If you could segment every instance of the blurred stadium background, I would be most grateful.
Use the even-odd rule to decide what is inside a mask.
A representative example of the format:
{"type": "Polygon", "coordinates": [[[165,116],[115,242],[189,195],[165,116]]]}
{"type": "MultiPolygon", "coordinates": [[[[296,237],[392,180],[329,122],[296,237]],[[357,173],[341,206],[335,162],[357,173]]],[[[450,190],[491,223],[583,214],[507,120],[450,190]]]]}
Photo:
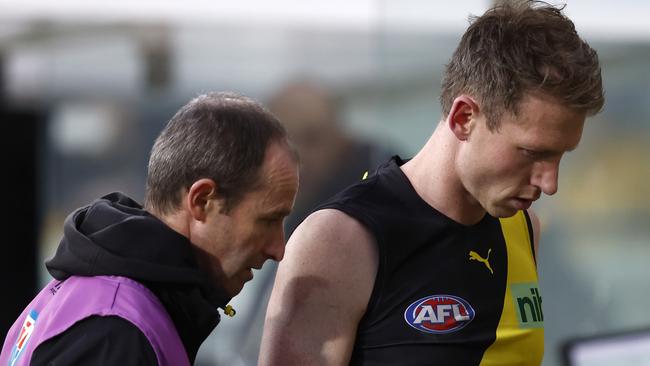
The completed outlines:
{"type": "MultiPolygon", "coordinates": [[[[149,148],[158,132],[179,107],[198,93],[213,90],[232,90],[267,103],[289,81],[308,80],[328,95],[334,107],[314,124],[338,123],[348,139],[380,151],[376,156],[395,153],[409,158],[426,141],[440,117],[438,98],[441,73],[467,23],[468,14],[481,14],[492,2],[485,0],[458,0],[451,2],[416,0],[300,1],[296,0],[174,1],[0,0],[0,113],[2,129],[2,163],[6,197],[3,246],[0,265],[6,283],[1,309],[3,337],[14,318],[49,276],[41,263],[52,255],[61,235],[63,219],[69,212],[110,191],[120,190],[142,202],[149,148]]],[[[581,33],[600,54],[607,100],[603,112],[589,121],[580,148],[566,157],[560,175],[560,193],[535,205],[544,227],[539,260],[546,329],[545,366],[560,365],[560,345],[573,337],[650,327],[650,173],[650,28],[650,3],[631,0],[611,2],[571,0],[565,10],[581,33]]],[[[263,317],[274,267],[268,263],[235,301],[238,316],[224,320],[200,350],[197,365],[255,365],[263,317]]],[[[317,126],[304,135],[323,157],[335,143],[324,140],[317,126]]],[[[316,115],[319,103],[306,101],[295,108],[315,105],[311,111],[316,115]]],[[[340,176],[338,184],[350,183],[353,178],[340,176]]],[[[325,176],[337,176],[336,167],[325,176]]]]}

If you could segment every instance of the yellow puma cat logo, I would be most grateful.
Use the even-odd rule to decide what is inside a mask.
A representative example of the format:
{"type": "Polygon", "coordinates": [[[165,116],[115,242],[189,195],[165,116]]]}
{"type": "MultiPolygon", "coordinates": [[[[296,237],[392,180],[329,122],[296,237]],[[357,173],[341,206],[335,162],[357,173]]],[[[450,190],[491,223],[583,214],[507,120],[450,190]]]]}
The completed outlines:
{"type": "Polygon", "coordinates": [[[478,253],[474,251],[470,251],[469,254],[469,260],[474,260],[485,264],[485,265],[489,270],[492,275],[494,273],[489,263],[489,258],[491,250],[491,247],[488,251],[487,258],[482,258],[478,253]]]}

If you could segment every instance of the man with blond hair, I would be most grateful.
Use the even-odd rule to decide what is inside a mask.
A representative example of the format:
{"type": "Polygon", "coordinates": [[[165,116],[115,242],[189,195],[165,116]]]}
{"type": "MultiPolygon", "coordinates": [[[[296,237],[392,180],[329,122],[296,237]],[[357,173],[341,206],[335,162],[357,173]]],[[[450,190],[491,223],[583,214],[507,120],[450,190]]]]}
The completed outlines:
{"type": "Polygon", "coordinates": [[[537,280],[536,251],[539,240],[539,223],[529,206],[543,194],[552,195],[557,192],[560,161],[565,152],[575,149],[581,138],[585,118],[598,112],[604,103],[600,68],[596,52],[579,37],[572,22],[557,8],[542,2],[503,2],[475,18],[463,36],[446,69],[441,92],[442,118],[424,147],[410,161],[396,157],[322,205],[300,225],[289,240],[285,260],[280,265],[268,308],[260,358],[261,365],[540,365],[543,354],[543,303],[537,280]]]}

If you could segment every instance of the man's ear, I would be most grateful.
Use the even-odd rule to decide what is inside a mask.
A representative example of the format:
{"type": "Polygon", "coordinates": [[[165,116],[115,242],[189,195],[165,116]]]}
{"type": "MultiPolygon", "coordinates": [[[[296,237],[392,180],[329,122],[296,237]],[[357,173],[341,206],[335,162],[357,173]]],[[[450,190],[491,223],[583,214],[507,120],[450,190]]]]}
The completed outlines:
{"type": "Polygon", "coordinates": [[[221,196],[216,183],[212,179],[202,178],[193,183],[189,189],[186,198],[186,203],[190,216],[194,219],[200,221],[205,221],[208,213],[213,210],[218,210],[220,213],[223,209],[226,201],[221,196]]]}
{"type": "Polygon", "coordinates": [[[470,96],[464,95],[460,95],[454,100],[446,121],[450,129],[459,140],[466,141],[475,125],[480,112],[478,104],[470,96]]]}

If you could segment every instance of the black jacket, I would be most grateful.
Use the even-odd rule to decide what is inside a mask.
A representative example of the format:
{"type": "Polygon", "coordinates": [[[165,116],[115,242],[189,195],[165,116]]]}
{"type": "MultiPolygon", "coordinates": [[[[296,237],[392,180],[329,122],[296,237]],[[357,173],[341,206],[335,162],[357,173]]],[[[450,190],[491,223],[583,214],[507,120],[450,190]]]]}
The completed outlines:
{"type": "MultiPolygon", "coordinates": [[[[190,241],[144,210],[138,203],[121,193],[112,193],[76,211],[67,218],[64,225],[64,235],[54,257],[45,264],[53,278],[63,280],[71,276],[118,275],[128,277],[145,285],[156,295],[171,316],[188,354],[188,359],[193,363],[199,347],[221,320],[217,308],[225,306],[230,299],[224,290],[212,285],[205,274],[199,271],[190,241]]],[[[121,318],[93,316],[77,323],[62,334],[39,345],[32,355],[31,365],[157,365],[156,357],[147,339],[136,326],[121,318]]]]}

